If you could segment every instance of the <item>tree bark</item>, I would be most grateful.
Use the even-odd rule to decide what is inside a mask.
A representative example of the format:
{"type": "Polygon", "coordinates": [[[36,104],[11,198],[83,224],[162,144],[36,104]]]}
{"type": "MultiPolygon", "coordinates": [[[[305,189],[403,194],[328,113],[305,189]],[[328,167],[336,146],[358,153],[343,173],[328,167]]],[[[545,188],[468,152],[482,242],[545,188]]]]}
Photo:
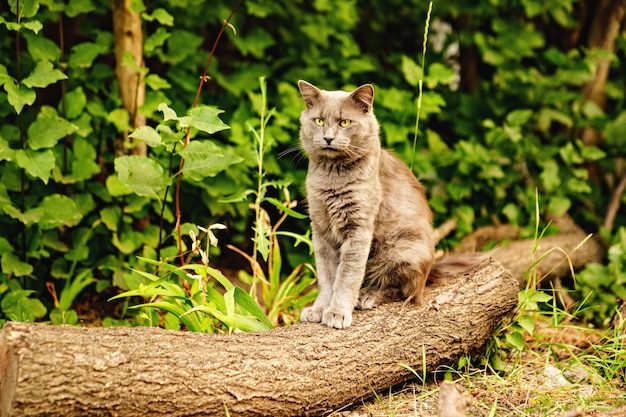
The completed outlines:
{"type": "MultiPolygon", "coordinates": [[[[132,128],[137,128],[146,125],[146,116],[139,111],[145,100],[145,83],[140,70],[144,67],[143,58],[143,34],[140,14],[131,9],[131,0],[112,0],[113,16],[113,29],[115,40],[116,67],[115,71],[123,108],[130,114],[130,123],[132,128]],[[134,68],[125,64],[124,56],[129,53],[133,60],[134,68]]],[[[133,149],[134,154],[145,156],[147,152],[147,145],[142,141],[138,141],[133,149]]],[[[125,145],[129,142],[128,132],[123,132],[123,142],[117,145],[116,151],[122,154],[126,153],[125,145]]]]}
{"type": "Polygon", "coordinates": [[[213,335],[168,331],[156,328],[84,328],[8,322],[0,332],[0,416],[140,416],[153,415],[186,416],[225,415],[225,407],[235,416],[301,416],[320,415],[412,379],[415,375],[400,364],[406,364],[420,374],[424,365],[428,372],[455,362],[460,355],[472,353],[482,348],[503,316],[509,313],[517,304],[518,282],[498,263],[491,258],[467,273],[450,276],[435,287],[427,287],[425,306],[418,308],[411,304],[391,303],[369,311],[356,311],[352,327],[339,331],[319,324],[302,323],[266,332],[213,335]]]}
{"type": "Polygon", "coordinates": [[[509,225],[489,226],[479,229],[464,238],[460,243],[455,253],[462,253],[472,251],[480,251],[484,245],[490,242],[502,242],[510,241],[485,253],[507,267],[521,285],[525,285],[528,273],[534,262],[537,262],[536,267],[538,282],[545,278],[556,279],[571,277],[571,270],[575,271],[592,262],[601,263],[606,253],[606,249],[599,238],[594,237],[588,238],[589,234],[575,224],[568,214],[551,220],[559,228],[559,234],[543,237],[537,242],[533,239],[514,240],[520,235],[517,228],[509,225]]]}

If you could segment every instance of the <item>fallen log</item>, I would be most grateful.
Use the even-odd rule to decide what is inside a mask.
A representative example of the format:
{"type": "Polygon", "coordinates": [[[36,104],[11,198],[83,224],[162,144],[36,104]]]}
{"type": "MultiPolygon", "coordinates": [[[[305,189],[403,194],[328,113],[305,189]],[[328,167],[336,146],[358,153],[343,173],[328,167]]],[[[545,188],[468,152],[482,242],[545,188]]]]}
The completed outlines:
{"type": "Polygon", "coordinates": [[[571,270],[576,271],[593,262],[600,263],[606,254],[606,248],[599,238],[592,237],[573,222],[569,216],[565,215],[553,219],[553,223],[559,227],[559,234],[546,236],[537,241],[530,239],[517,240],[519,236],[519,231],[516,227],[508,225],[488,226],[477,230],[463,239],[454,253],[462,253],[482,250],[483,246],[489,242],[499,242],[503,244],[485,253],[507,267],[523,287],[526,283],[530,272],[534,264],[538,284],[545,279],[544,286],[549,287],[551,282],[558,288],[562,279],[571,278],[571,270]],[[557,280],[556,284],[552,280],[557,280]]]}
{"type": "Polygon", "coordinates": [[[266,332],[216,335],[169,331],[156,328],[85,328],[9,322],[0,331],[0,416],[144,416],[151,415],[188,416],[225,415],[226,408],[232,416],[301,416],[321,415],[411,379],[415,376],[402,363],[421,373],[424,365],[429,373],[441,366],[453,364],[461,355],[473,353],[482,348],[503,316],[509,313],[517,304],[518,282],[496,261],[488,259],[473,270],[441,280],[437,287],[427,288],[425,305],[420,308],[404,303],[385,304],[373,310],[355,312],[352,328],[337,330],[319,324],[303,323],[266,332]]]}

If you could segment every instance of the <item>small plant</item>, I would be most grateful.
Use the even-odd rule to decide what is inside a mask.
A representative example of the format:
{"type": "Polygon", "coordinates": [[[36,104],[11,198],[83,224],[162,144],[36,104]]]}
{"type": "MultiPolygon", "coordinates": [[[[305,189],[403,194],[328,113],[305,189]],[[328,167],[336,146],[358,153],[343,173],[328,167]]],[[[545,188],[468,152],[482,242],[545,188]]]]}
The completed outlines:
{"type": "Polygon", "coordinates": [[[198,226],[199,230],[203,232],[206,238],[206,245],[202,247],[202,240],[198,239],[194,230],[189,230],[192,252],[200,257],[201,263],[189,264],[178,267],[164,262],[159,262],[144,258],[140,260],[157,267],[157,271],[162,271],[159,275],[138,270],[133,270],[148,282],[139,284],[138,288],[119,294],[111,299],[137,296],[144,297],[150,301],[130,308],[149,308],[161,310],[171,314],[189,331],[210,333],[214,332],[253,331],[269,330],[273,327],[257,303],[251,298],[247,292],[235,286],[218,270],[209,265],[209,245],[217,246],[217,240],[212,230],[226,228],[220,224],[215,224],[205,228],[198,226]],[[223,294],[214,287],[218,283],[222,288],[223,294]]]}
{"type": "Polygon", "coordinates": [[[267,111],[267,90],[265,80],[262,76],[259,80],[261,91],[259,107],[259,129],[248,126],[255,139],[255,149],[257,168],[257,181],[255,190],[249,189],[222,202],[235,202],[242,201],[250,195],[254,195],[254,202],[251,206],[254,212],[253,240],[254,244],[251,256],[233,246],[229,247],[246,258],[250,264],[252,276],[242,271],[239,276],[250,285],[250,295],[261,302],[266,308],[268,318],[275,324],[289,324],[295,322],[301,309],[316,298],[316,290],[309,290],[314,280],[314,268],[309,264],[299,264],[283,279],[283,263],[279,237],[288,237],[294,239],[296,246],[303,243],[309,247],[309,253],[313,252],[309,229],[304,235],[279,229],[287,218],[305,219],[306,216],[294,210],[298,202],[291,199],[288,187],[290,182],[282,181],[267,181],[263,163],[266,152],[271,146],[266,135],[266,126],[274,113],[274,109],[267,111]],[[270,204],[278,210],[280,218],[273,224],[263,204],[270,204]],[[283,197],[282,201],[269,195],[270,190],[282,192],[283,197]]]}
{"type": "Polygon", "coordinates": [[[626,299],[626,227],[620,227],[613,238],[611,245],[608,251],[608,262],[605,266],[592,262],[577,274],[577,291],[585,302],[586,308],[579,308],[581,318],[588,322],[594,323],[603,327],[609,324],[612,318],[619,299],[626,299]]]}

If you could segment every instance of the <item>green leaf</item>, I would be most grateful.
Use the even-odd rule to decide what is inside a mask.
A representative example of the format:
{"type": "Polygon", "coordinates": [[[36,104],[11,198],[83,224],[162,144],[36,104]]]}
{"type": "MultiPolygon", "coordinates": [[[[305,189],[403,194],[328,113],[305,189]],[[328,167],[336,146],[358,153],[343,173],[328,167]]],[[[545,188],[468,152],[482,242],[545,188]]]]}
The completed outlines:
{"type": "Polygon", "coordinates": [[[150,14],[145,13],[141,16],[147,21],[151,21],[156,20],[162,25],[169,26],[173,26],[174,22],[174,17],[163,8],[157,8],[150,14]]]}
{"type": "Polygon", "coordinates": [[[622,111],[620,115],[606,125],[605,131],[606,143],[614,147],[623,149],[626,148],[626,111],[622,111]]]}
{"type": "Polygon", "coordinates": [[[54,68],[53,64],[48,61],[39,61],[31,73],[21,82],[28,87],[35,88],[44,88],[61,80],[69,78],[64,73],[59,70],[54,68]]]}
{"type": "Polygon", "coordinates": [[[65,12],[68,17],[72,18],[77,16],[80,14],[85,14],[96,10],[96,8],[93,4],[91,0],[70,0],[66,8],[65,12]]]}
{"type": "Polygon", "coordinates": [[[178,120],[178,117],[175,111],[169,107],[166,103],[162,103],[158,105],[157,109],[163,113],[164,121],[173,120],[178,120]]]}
{"type": "Polygon", "coordinates": [[[145,79],[146,84],[153,90],[157,91],[163,89],[167,89],[171,88],[171,86],[168,81],[155,74],[149,74],[145,79]]]}
{"type": "Polygon", "coordinates": [[[422,79],[422,69],[414,60],[410,58],[405,55],[402,56],[401,70],[404,77],[408,84],[414,87],[418,86],[420,79],[422,79]]]}
{"type": "Polygon", "coordinates": [[[70,67],[88,68],[92,66],[95,59],[102,53],[106,52],[106,47],[101,46],[95,43],[85,42],[86,43],[81,43],[72,47],[69,59],[69,63],[70,67]]]}
{"type": "Polygon", "coordinates": [[[146,40],[144,45],[144,49],[147,55],[150,55],[156,48],[162,47],[165,42],[170,36],[171,34],[163,28],[159,27],[156,32],[149,36],[146,40]]]}
{"type": "Polygon", "coordinates": [[[274,327],[262,310],[257,302],[245,291],[238,287],[234,287],[234,299],[238,306],[254,316],[258,320],[262,323],[270,330],[274,327]]]}
{"type": "Polygon", "coordinates": [[[52,108],[44,106],[39,113],[36,120],[28,127],[28,145],[31,149],[36,150],[54,147],[59,140],[72,133],[78,130],[77,126],[58,116],[52,108]]]}
{"type": "Polygon", "coordinates": [[[24,150],[16,150],[15,155],[17,164],[33,177],[41,179],[47,185],[51,173],[55,165],[55,158],[53,152],[49,149],[42,151],[37,151],[29,149],[24,150]]]}
{"type": "Polygon", "coordinates": [[[4,88],[8,95],[7,99],[9,103],[15,110],[17,114],[20,114],[22,110],[25,105],[32,105],[36,99],[36,95],[35,91],[25,86],[16,84],[14,81],[8,81],[4,83],[4,88]]]}
{"type": "Polygon", "coordinates": [[[44,36],[39,36],[29,32],[24,32],[23,35],[27,42],[27,46],[30,56],[36,60],[50,61],[55,62],[60,59],[61,53],[59,46],[54,42],[44,36]]]}
{"type": "Polygon", "coordinates": [[[506,121],[508,125],[513,126],[522,126],[527,123],[532,115],[532,110],[528,109],[518,109],[509,113],[506,117],[506,121]]]}
{"type": "Polygon", "coordinates": [[[78,208],[73,200],[66,196],[58,194],[55,194],[50,196],[45,197],[39,207],[43,212],[38,224],[44,230],[64,226],[70,227],[76,225],[81,221],[83,217],[78,208]]]}
{"type": "Polygon", "coordinates": [[[110,112],[107,116],[107,120],[116,126],[118,132],[127,131],[131,130],[130,123],[130,117],[129,112],[122,108],[118,108],[110,112]]]}
{"type": "Polygon", "coordinates": [[[513,347],[519,350],[523,350],[525,346],[525,342],[523,337],[522,334],[516,331],[516,332],[511,333],[507,334],[505,338],[508,344],[513,347]]]}
{"type": "Polygon", "coordinates": [[[137,195],[160,199],[165,189],[170,182],[170,179],[159,164],[155,161],[146,157],[131,155],[129,156],[122,156],[115,159],[114,165],[120,182],[137,195]]]}
{"type": "Polygon", "coordinates": [[[27,263],[23,262],[14,254],[10,252],[3,253],[0,261],[2,268],[2,272],[7,275],[12,275],[18,277],[31,275],[33,272],[33,266],[27,263]]]}
{"type": "Polygon", "coordinates": [[[437,62],[428,66],[428,70],[426,79],[426,83],[428,88],[432,89],[440,85],[448,85],[452,83],[457,80],[457,75],[455,71],[451,68],[441,63],[437,62]]]}
{"type": "Polygon", "coordinates": [[[533,318],[531,316],[527,315],[523,315],[518,318],[517,321],[518,324],[531,335],[533,335],[535,327],[535,322],[533,318]]]}
{"type": "Polygon", "coordinates": [[[0,139],[0,161],[4,160],[9,161],[13,160],[14,156],[14,151],[10,146],[8,142],[1,138],[0,139]]]}
{"type": "Polygon", "coordinates": [[[180,156],[185,158],[185,163],[182,171],[187,179],[191,181],[201,181],[206,177],[212,177],[223,171],[229,166],[243,161],[242,158],[229,152],[226,153],[214,143],[210,141],[193,140],[187,146],[179,152],[180,156]]]}
{"type": "Polygon", "coordinates": [[[65,109],[66,113],[65,116],[69,119],[74,119],[80,116],[83,112],[85,108],[87,103],[87,99],[84,91],[82,86],[80,86],[66,93],[66,102],[65,109]]]}
{"type": "Polygon", "coordinates": [[[19,16],[19,19],[34,17],[39,9],[39,0],[7,0],[10,7],[10,10],[14,15],[19,16]],[[19,12],[18,9],[18,4],[19,6],[19,12]]]}
{"type": "Polygon", "coordinates": [[[153,128],[149,126],[144,126],[137,128],[134,132],[129,135],[129,137],[141,140],[147,143],[148,146],[155,147],[161,145],[161,137],[157,131],[153,128]]]}
{"type": "Polygon", "coordinates": [[[4,314],[10,319],[14,321],[31,322],[46,315],[47,309],[40,300],[31,298],[28,297],[35,291],[29,290],[13,290],[4,296],[0,305],[4,314]]]}
{"type": "Polygon", "coordinates": [[[230,128],[230,127],[221,121],[218,116],[220,114],[224,111],[211,107],[205,106],[192,109],[190,113],[191,119],[190,125],[199,130],[212,134],[230,128]]]}
{"type": "Polygon", "coordinates": [[[307,215],[299,213],[286,206],[285,205],[284,203],[277,199],[270,197],[266,197],[265,200],[273,205],[281,211],[287,214],[291,217],[299,219],[304,219],[308,217],[307,215]]]}
{"type": "Polygon", "coordinates": [[[9,75],[7,70],[5,66],[1,65],[0,66],[0,85],[4,85],[7,82],[14,82],[14,79],[10,76],[9,75]]]}

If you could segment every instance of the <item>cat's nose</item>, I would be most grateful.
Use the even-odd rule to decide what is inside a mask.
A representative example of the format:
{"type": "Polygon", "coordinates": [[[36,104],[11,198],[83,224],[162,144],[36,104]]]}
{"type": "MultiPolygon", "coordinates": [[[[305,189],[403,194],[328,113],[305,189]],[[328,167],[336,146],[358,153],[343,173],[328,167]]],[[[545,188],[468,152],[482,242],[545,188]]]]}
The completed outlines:
{"type": "Polygon", "coordinates": [[[328,145],[332,144],[330,143],[335,139],[332,137],[325,137],[323,138],[327,144],[328,145]]]}

